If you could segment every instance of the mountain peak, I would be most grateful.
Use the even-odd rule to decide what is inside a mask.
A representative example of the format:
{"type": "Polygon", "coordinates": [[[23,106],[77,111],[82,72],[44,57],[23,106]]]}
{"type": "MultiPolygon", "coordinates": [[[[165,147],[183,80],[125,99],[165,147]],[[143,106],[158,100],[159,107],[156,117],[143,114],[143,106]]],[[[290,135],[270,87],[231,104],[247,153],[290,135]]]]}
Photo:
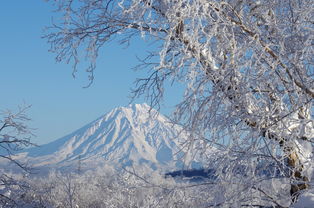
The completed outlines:
{"type": "Polygon", "coordinates": [[[147,103],[143,103],[141,104],[130,104],[129,107],[135,110],[150,110],[151,108],[147,103]]]}
{"type": "Polygon", "coordinates": [[[141,104],[130,104],[127,106],[123,107],[119,107],[113,110],[127,111],[130,111],[143,113],[147,113],[151,110],[156,111],[147,104],[145,103],[141,104]]]}
{"type": "Polygon", "coordinates": [[[103,116],[104,121],[105,120],[118,120],[125,119],[130,120],[131,124],[135,123],[140,124],[145,124],[153,122],[158,120],[160,122],[165,122],[169,123],[169,122],[166,117],[162,115],[156,110],[152,108],[148,105],[149,104],[144,103],[142,104],[131,104],[127,106],[123,107],[118,107],[114,109],[108,113],[103,116]]]}

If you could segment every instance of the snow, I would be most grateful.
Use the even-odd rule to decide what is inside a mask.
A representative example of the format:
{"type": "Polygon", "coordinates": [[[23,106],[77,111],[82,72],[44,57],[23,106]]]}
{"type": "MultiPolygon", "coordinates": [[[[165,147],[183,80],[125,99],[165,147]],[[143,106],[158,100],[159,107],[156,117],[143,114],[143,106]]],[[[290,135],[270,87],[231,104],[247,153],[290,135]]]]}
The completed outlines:
{"type": "Polygon", "coordinates": [[[296,208],[313,208],[314,206],[314,193],[311,193],[307,192],[300,196],[299,200],[298,201],[293,207],[296,208]]]}
{"type": "Polygon", "coordinates": [[[309,178],[312,178],[313,168],[313,148],[310,142],[301,140],[296,141],[296,142],[298,149],[300,157],[300,160],[301,162],[304,166],[304,170],[305,170],[303,174],[309,178]]]}

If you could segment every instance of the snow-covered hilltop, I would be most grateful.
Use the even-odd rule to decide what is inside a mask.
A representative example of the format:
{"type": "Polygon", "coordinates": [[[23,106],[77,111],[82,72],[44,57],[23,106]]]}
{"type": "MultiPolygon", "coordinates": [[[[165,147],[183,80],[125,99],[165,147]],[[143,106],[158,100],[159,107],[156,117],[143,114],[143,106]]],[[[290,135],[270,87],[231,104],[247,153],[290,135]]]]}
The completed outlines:
{"type": "Polygon", "coordinates": [[[48,166],[59,167],[67,167],[78,168],[79,166],[86,167],[92,167],[102,162],[120,166],[138,165],[151,167],[153,169],[165,167],[170,168],[178,168],[182,167],[182,161],[180,161],[182,154],[177,154],[179,151],[179,139],[175,139],[180,128],[170,123],[168,119],[146,104],[134,104],[127,107],[122,107],[116,108],[87,125],[64,137],[39,147],[32,148],[20,154],[20,157],[24,157],[28,159],[34,167],[40,167],[48,166]],[[151,114],[148,113],[151,109],[151,114]]]}

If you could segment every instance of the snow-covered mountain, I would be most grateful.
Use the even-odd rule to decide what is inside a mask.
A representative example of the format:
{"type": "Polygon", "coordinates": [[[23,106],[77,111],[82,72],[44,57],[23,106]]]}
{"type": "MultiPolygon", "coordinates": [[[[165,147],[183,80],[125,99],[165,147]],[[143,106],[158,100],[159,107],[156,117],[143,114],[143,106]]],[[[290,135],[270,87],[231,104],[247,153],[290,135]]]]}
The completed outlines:
{"type": "Polygon", "coordinates": [[[172,168],[178,168],[182,167],[182,154],[178,154],[180,139],[176,138],[178,132],[181,128],[170,123],[168,119],[146,104],[134,104],[127,107],[121,107],[114,109],[108,113],[87,125],[64,137],[39,147],[32,148],[20,154],[20,157],[27,158],[32,165],[36,167],[52,166],[59,167],[71,167],[86,166],[91,167],[101,162],[108,163],[120,166],[138,165],[150,167],[154,169],[162,167],[172,168]],[[148,113],[151,109],[151,114],[148,113]]]}

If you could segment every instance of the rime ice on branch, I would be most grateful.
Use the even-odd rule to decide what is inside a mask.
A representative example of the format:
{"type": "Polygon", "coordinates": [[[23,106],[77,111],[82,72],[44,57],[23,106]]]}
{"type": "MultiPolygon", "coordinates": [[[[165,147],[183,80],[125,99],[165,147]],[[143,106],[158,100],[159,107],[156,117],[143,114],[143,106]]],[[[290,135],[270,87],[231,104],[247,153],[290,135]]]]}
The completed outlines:
{"type": "MultiPolygon", "coordinates": [[[[30,171],[27,165],[22,163],[15,158],[14,159],[14,154],[18,151],[33,144],[30,142],[30,138],[35,135],[33,135],[32,130],[26,123],[30,120],[26,113],[26,112],[30,106],[25,105],[19,108],[17,112],[13,112],[9,110],[4,111],[0,111],[0,162],[9,162],[7,165],[11,163],[15,165],[26,172],[30,171]]],[[[8,174],[6,169],[0,169],[0,205],[4,207],[15,207],[17,206],[15,201],[16,199],[10,196],[11,191],[15,191],[19,190],[19,194],[26,190],[27,185],[8,174]]]]}

